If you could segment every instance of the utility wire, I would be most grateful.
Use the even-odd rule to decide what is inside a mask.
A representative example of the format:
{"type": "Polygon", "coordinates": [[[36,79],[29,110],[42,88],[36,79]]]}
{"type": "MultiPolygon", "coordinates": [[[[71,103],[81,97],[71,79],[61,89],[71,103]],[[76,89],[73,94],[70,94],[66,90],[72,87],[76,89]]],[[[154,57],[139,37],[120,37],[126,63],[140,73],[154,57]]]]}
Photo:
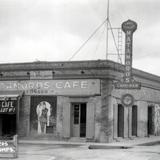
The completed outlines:
{"type": "Polygon", "coordinates": [[[86,44],[97,32],[105,23],[108,19],[107,17],[95,30],[89,37],[79,48],[69,59],[69,61],[75,57],[79,52],[86,44]]]}

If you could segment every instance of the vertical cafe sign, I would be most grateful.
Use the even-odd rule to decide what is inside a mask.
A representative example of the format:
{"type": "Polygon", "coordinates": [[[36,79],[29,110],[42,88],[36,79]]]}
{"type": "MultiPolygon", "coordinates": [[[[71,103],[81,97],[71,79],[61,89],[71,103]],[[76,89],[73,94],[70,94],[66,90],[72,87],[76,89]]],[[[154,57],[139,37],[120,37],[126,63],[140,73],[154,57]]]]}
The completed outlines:
{"type": "Polygon", "coordinates": [[[133,34],[134,32],[137,28],[137,23],[133,21],[129,20],[125,22],[122,25],[122,29],[125,33],[125,41],[126,39],[125,44],[125,67],[124,82],[129,83],[132,81],[132,48],[133,34]]]}
{"type": "Polygon", "coordinates": [[[140,83],[135,81],[132,76],[132,50],[133,38],[133,34],[137,28],[137,23],[133,21],[129,20],[128,20],[122,23],[122,30],[124,31],[125,35],[125,65],[124,78],[122,82],[115,83],[115,88],[118,89],[140,89],[140,83]]]}

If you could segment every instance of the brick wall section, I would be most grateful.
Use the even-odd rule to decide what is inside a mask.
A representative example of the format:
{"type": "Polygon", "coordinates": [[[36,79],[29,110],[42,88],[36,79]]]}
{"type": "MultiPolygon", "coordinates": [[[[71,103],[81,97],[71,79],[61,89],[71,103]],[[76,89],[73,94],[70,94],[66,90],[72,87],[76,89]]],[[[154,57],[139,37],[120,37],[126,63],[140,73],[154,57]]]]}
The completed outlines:
{"type": "Polygon", "coordinates": [[[28,136],[30,131],[30,125],[29,127],[30,121],[30,96],[24,96],[23,98],[22,96],[21,103],[19,109],[19,136],[28,136]]]}

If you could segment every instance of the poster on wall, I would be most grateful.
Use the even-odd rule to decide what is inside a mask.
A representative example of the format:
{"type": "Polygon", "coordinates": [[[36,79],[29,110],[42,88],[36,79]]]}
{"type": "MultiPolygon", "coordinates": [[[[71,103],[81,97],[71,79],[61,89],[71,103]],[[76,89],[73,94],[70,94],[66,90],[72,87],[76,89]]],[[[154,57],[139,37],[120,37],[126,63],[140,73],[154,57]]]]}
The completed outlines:
{"type": "Polygon", "coordinates": [[[31,128],[31,133],[36,134],[44,134],[55,133],[56,125],[56,114],[57,102],[57,98],[52,96],[33,96],[31,99],[31,107],[30,114],[31,128]]]}

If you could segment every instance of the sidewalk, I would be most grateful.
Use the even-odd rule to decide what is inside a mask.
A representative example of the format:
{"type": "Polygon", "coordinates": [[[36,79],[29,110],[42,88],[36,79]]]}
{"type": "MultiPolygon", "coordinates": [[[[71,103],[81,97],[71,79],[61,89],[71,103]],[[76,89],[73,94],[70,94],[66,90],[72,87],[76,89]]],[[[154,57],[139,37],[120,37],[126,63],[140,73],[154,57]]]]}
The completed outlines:
{"type": "Polygon", "coordinates": [[[19,143],[20,144],[43,144],[48,145],[46,144],[53,145],[51,144],[56,145],[61,145],[65,144],[72,145],[77,145],[92,146],[90,145],[95,146],[103,146],[110,147],[108,146],[114,147],[112,146],[119,147],[132,147],[138,145],[149,143],[160,142],[160,136],[153,136],[149,137],[144,137],[140,138],[139,136],[137,139],[137,137],[132,140],[128,139],[124,139],[124,140],[120,142],[104,143],[88,142],[77,142],[63,141],[47,140],[24,140],[26,139],[21,140],[20,138],[19,143]]]}
{"type": "Polygon", "coordinates": [[[150,137],[137,137],[133,139],[124,139],[124,140],[120,142],[106,143],[91,144],[89,145],[89,149],[115,149],[113,148],[117,149],[115,148],[120,149],[124,149],[131,148],[135,146],[145,145],[157,143],[159,142],[160,144],[160,136],[152,136],[150,137]]]}

